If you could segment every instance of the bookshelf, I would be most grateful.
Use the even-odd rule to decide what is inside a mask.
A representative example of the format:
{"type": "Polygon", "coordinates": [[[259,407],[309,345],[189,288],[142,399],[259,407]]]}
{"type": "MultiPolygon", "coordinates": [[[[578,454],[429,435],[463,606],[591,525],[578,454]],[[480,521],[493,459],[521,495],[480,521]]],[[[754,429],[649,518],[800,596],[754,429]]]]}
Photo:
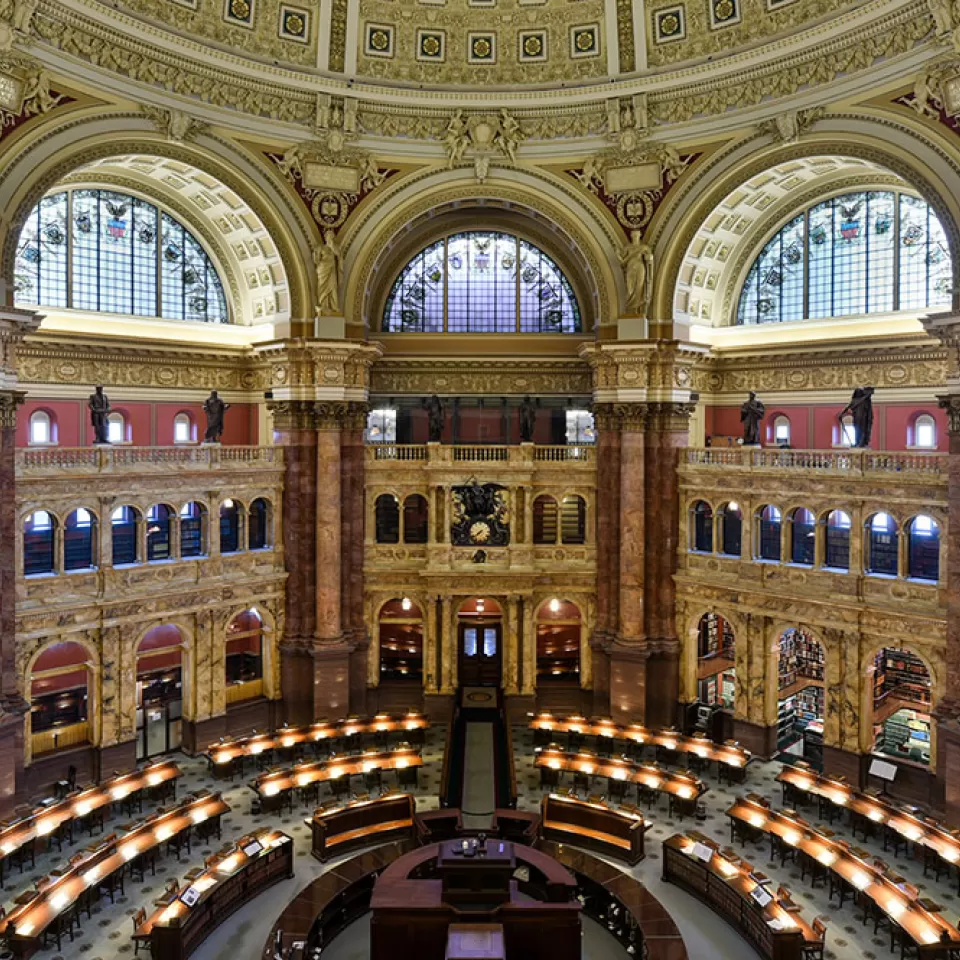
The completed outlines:
{"type": "Polygon", "coordinates": [[[885,648],[878,653],[875,661],[874,684],[874,705],[888,695],[893,694],[901,699],[929,705],[930,699],[930,677],[926,666],[920,658],[906,650],[885,648]]]}
{"type": "Polygon", "coordinates": [[[824,651],[821,644],[803,631],[798,629],[789,629],[783,635],[780,641],[778,667],[778,683],[780,690],[789,687],[803,680],[810,680],[822,683],[824,679],[824,651]]]}
{"type": "Polygon", "coordinates": [[[732,627],[724,618],[715,613],[707,613],[701,618],[699,628],[699,657],[721,657],[725,659],[734,660],[735,637],[732,627]]]}

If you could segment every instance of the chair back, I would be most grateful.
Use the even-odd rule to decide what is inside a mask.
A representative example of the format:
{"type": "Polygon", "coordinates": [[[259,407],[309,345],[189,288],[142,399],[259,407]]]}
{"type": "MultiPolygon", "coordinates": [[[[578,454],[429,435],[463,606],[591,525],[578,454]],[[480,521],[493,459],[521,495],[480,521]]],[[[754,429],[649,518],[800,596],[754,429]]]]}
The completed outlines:
{"type": "Polygon", "coordinates": [[[146,921],[146,909],[142,906],[134,915],[132,918],[134,929],[135,931],[141,927],[146,921]]]}
{"type": "Polygon", "coordinates": [[[821,917],[816,917],[812,924],[812,929],[815,936],[821,941],[825,942],[826,936],[826,926],[821,917]]]}

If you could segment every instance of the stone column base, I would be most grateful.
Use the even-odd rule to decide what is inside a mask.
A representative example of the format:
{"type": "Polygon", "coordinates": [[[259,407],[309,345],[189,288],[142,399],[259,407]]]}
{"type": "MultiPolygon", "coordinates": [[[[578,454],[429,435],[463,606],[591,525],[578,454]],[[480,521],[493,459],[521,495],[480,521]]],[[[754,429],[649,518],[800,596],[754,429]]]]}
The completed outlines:
{"type": "Polygon", "coordinates": [[[777,741],[777,729],[775,724],[771,726],[762,726],[738,719],[734,719],[733,726],[733,738],[760,758],[769,759],[776,753],[777,741]]]}
{"type": "Polygon", "coordinates": [[[229,738],[250,735],[254,730],[261,732],[275,729],[279,726],[282,702],[263,698],[247,701],[242,701],[228,706],[225,714],[200,721],[182,720],[181,747],[184,753],[193,756],[206,752],[207,748],[222,737],[229,738]]]}
{"type": "Polygon", "coordinates": [[[425,715],[432,723],[448,724],[452,716],[454,704],[455,695],[439,693],[425,693],[423,698],[425,715]]]}
{"type": "Polygon", "coordinates": [[[514,694],[504,698],[504,707],[508,721],[513,725],[526,727],[528,721],[527,714],[537,709],[535,696],[531,695],[514,694]]]}
{"type": "Polygon", "coordinates": [[[609,655],[609,687],[610,709],[609,714],[615,722],[624,724],[635,722],[647,724],[647,654],[641,649],[630,649],[623,644],[611,649],[609,655]]]}
{"type": "MultiPolygon", "coordinates": [[[[295,643],[286,643],[281,646],[281,687],[283,691],[284,721],[293,726],[306,725],[323,718],[334,720],[347,716],[351,710],[351,656],[354,646],[344,641],[302,641],[295,643]]],[[[364,675],[363,701],[359,709],[366,710],[366,688],[364,675]]]]}

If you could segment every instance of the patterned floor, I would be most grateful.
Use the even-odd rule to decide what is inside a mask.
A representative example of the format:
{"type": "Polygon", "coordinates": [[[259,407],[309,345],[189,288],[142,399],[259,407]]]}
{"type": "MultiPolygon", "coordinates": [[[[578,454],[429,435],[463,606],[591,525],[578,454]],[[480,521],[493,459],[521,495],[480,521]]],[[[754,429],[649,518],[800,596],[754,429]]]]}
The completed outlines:
{"type": "MultiPolygon", "coordinates": [[[[768,796],[776,807],[781,806],[780,787],[774,781],[780,765],[756,762],[750,765],[746,784],[732,788],[706,775],[710,788],[704,798],[708,815],[705,823],[668,821],[665,801],[648,813],[654,824],[647,836],[648,857],[630,872],[647,884],[675,918],[683,933],[691,960],[739,960],[754,954],[745,942],[721,919],[674,886],[661,882],[659,841],[678,831],[697,828],[728,845],[730,828],[724,812],[737,793],[752,791],[768,796]]],[[[299,807],[293,813],[269,819],[292,836],[296,845],[296,878],[277,885],[239,912],[208,939],[194,955],[195,960],[256,960],[276,917],[296,892],[329,867],[310,857],[310,832],[304,821],[311,810],[299,807]]],[[[168,878],[185,874],[216,846],[216,840],[210,848],[198,849],[178,862],[169,857],[159,862],[156,876],[141,884],[127,885],[126,895],[115,904],[104,901],[84,923],[74,943],[64,940],[62,952],[52,948],[37,954],[44,960],[126,960],[133,955],[131,917],[141,905],[149,909],[168,878]]],[[[862,927],[848,903],[840,914],[824,893],[800,882],[798,869],[767,860],[768,845],[745,850],[753,861],[778,883],[789,885],[808,920],[819,914],[828,916],[827,957],[831,960],[885,960],[891,956],[885,935],[872,936],[872,927],[862,927]]],[[[181,758],[185,774],[177,795],[205,787],[222,790],[232,810],[223,820],[223,843],[267,822],[250,814],[252,793],[245,782],[219,783],[209,777],[204,760],[181,758]]],[[[938,883],[922,876],[922,866],[903,857],[895,861],[876,843],[859,844],[886,858],[909,880],[942,905],[947,916],[954,921],[960,908],[955,879],[944,878],[938,883]]],[[[540,802],[539,776],[533,765],[533,734],[522,728],[513,730],[520,809],[537,809],[540,802]]],[[[418,810],[435,809],[442,765],[443,731],[439,728],[428,732],[418,794],[418,810]]],[[[14,897],[89,841],[79,838],[74,847],[38,856],[35,870],[7,877],[4,893],[8,910],[14,897]]],[[[832,828],[842,837],[846,831],[837,821],[832,828]]],[[[804,814],[815,823],[815,810],[810,807],[804,814]]]]}
{"type": "MultiPolygon", "coordinates": [[[[782,767],[780,763],[755,761],[749,765],[745,784],[719,784],[711,773],[701,775],[710,788],[704,796],[707,812],[706,822],[668,820],[666,797],[646,815],[654,824],[646,835],[646,859],[634,868],[624,868],[643,881],[673,915],[686,941],[691,959],[709,958],[739,960],[753,954],[742,939],[731,937],[731,929],[710,910],[699,906],[695,898],[660,880],[661,841],[675,833],[696,829],[726,845],[730,845],[729,819],[724,814],[737,795],[753,792],[768,798],[774,808],[782,808],[781,786],[774,780],[782,767]]],[[[809,880],[801,882],[799,867],[789,863],[784,867],[769,859],[769,841],[748,847],[732,844],[777,883],[787,885],[807,921],[824,915],[828,927],[825,956],[834,960],[884,960],[894,956],[889,949],[889,935],[882,931],[873,937],[873,925],[862,926],[848,900],[841,913],[823,888],[810,889],[809,880]]],[[[894,860],[891,852],[884,853],[881,842],[863,840],[858,836],[855,844],[884,859],[926,896],[941,904],[945,916],[955,924],[960,906],[956,874],[942,875],[939,882],[924,877],[922,863],[907,859],[905,854],[894,860]]],[[[520,809],[538,809],[540,801],[539,773],[533,765],[533,733],[527,729],[513,728],[514,749],[520,809]]],[[[847,826],[838,819],[830,827],[839,838],[854,839],[847,826]]],[[[819,823],[815,805],[803,809],[802,815],[815,826],[829,827],[819,823]]]]}
{"type": "MultiPolygon", "coordinates": [[[[125,895],[112,904],[105,898],[93,911],[92,919],[82,918],[82,926],[73,944],[65,937],[60,953],[54,946],[36,955],[47,960],[124,960],[133,956],[132,917],[142,905],[151,911],[153,900],[162,895],[165,882],[203,864],[203,857],[258,826],[274,824],[293,837],[296,848],[296,879],[278,884],[236,914],[192,956],[198,960],[253,960],[260,957],[263,944],[281,910],[301,888],[331,866],[322,864],[310,855],[311,833],[305,822],[312,812],[308,807],[294,808],[294,815],[251,816],[251,805],[254,795],[247,783],[254,775],[233,781],[216,781],[208,774],[206,760],[177,757],[184,774],[178,783],[177,799],[203,787],[221,791],[232,810],[222,820],[222,841],[213,838],[210,846],[193,848],[193,853],[176,861],[169,855],[159,861],[155,877],[148,874],[145,883],[133,884],[127,879],[125,895]]],[[[427,731],[423,752],[424,766],[419,772],[418,810],[437,809],[445,730],[439,727],[427,731]]],[[[5,877],[4,906],[9,911],[14,897],[91,842],[85,833],[73,846],[64,845],[63,850],[37,855],[35,869],[5,877]]],[[[392,784],[391,775],[385,775],[385,783],[392,784]]],[[[140,958],[150,956],[141,949],[140,958]]]]}

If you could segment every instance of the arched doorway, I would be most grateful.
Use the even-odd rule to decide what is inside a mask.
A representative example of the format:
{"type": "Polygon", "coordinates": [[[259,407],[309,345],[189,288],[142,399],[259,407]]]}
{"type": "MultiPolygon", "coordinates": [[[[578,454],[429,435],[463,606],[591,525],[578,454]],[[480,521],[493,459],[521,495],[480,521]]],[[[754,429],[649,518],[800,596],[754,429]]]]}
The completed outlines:
{"type": "Polygon", "coordinates": [[[735,635],[732,627],[726,618],[714,612],[708,612],[701,617],[698,624],[697,698],[700,703],[711,706],[721,706],[731,711],[734,707],[736,682],[735,661],[735,635]]]}
{"type": "Polygon", "coordinates": [[[264,624],[259,612],[254,606],[236,615],[229,623],[226,630],[225,675],[227,704],[257,699],[264,695],[264,624]]]}
{"type": "Polygon", "coordinates": [[[537,684],[545,683],[556,684],[566,683],[579,686],[580,674],[581,614],[579,607],[571,601],[554,598],[541,605],[537,614],[536,631],[537,669],[537,684]]]}
{"type": "Polygon", "coordinates": [[[181,744],[183,688],[183,637],[179,629],[171,624],[161,624],[146,632],[137,647],[136,730],[136,760],[141,760],[178,750],[181,744]]]}
{"type": "Polygon", "coordinates": [[[789,628],[781,634],[778,644],[778,688],[777,747],[780,752],[802,757],[819,768],[822,764],[823,722],[825,711],[824,679],[825,675],[825,652],[821,643],[803,628],[789,628]]]}
{"type": "Polygon", "coordinates": [[[423,673],[423,616],[420,607],[408,598],[396,598],[386,602],[380,610],[379,621],[380,681],[412,681],[421,682],[423,673]]]}
{"type": "Polygon", "coordinates": [[[458,675],[461,686],[497,686],[501,683],[502,661],[502,612],[498,602],[488,598],[471,598],[463,603],[458,612],[458,675]]]}
{"type": "Polygon", "coordinates": [[[90,656],[85,647],[75,642],[62,642],[48,645],[36,659],[30,673],[30,713],[31,755],[35,757],[56,750],[92,742],[90,722],[90,656]]]}
{"type": "Polygon", "coordinates": [[[923,659],[907,649],[883,648],[876,655],[873,665],[873,720],[874,752],[926,765],[930,764],[931,702],[931,679],[928,667],[923,659]]]}

